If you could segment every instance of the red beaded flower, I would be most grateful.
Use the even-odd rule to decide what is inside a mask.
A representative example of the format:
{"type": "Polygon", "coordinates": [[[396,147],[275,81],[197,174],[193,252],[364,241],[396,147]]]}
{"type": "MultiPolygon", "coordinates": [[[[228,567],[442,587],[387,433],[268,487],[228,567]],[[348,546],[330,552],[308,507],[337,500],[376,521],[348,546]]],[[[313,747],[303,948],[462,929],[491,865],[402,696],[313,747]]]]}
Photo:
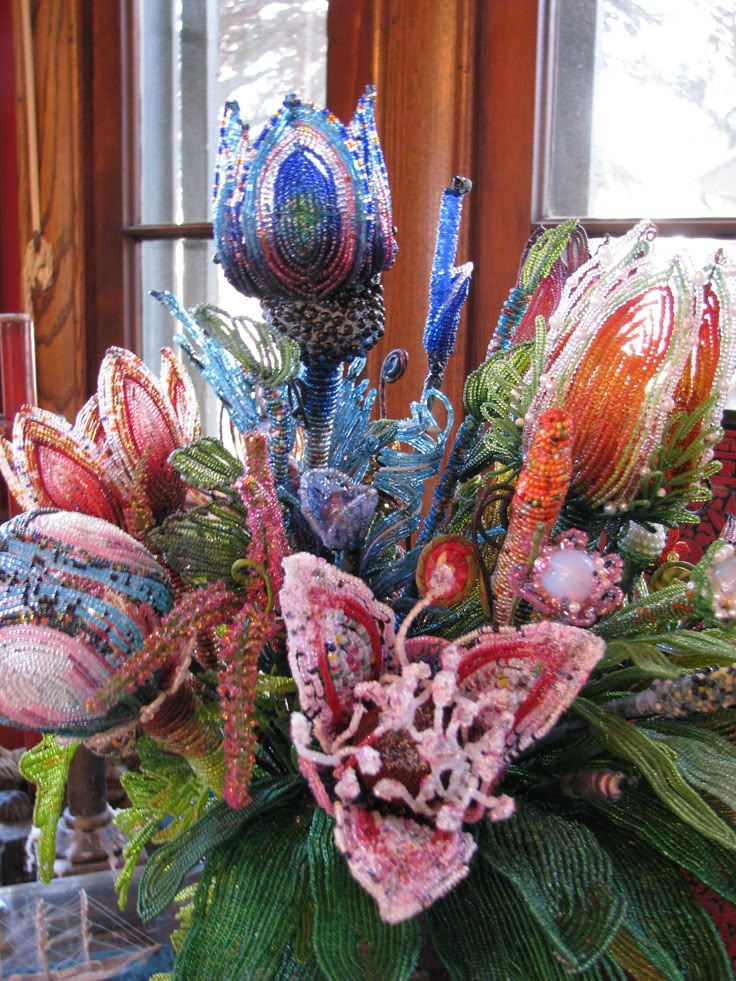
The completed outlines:
{"type": "Polygon", "coordinates": [[[196,439],[200,433],[199,411],[188,373],[169,349],[163,349],[160,380],[130,351],[112,347],[103,359],[98,376],[98,392],[84,405],[73,425],[60,416],[36,407],[23,406],[15,418],[12,441],[0,437],[0,469],[10,490],[24,511],[47,506],[95,515],[137,536],[184,504],[186,488],[167,460],[172,451],[196,439]]]}
{"type": "Polygon", "coordinates": [[[416,580],[420,596],[425,597],[432,591],[432,604],[439,606],[450,606],[467,598],[471,593],[478,578],[478,565],[471,543],[460,536],[448,534],[436,537],[423,549],[417,565],[416,580]]]}

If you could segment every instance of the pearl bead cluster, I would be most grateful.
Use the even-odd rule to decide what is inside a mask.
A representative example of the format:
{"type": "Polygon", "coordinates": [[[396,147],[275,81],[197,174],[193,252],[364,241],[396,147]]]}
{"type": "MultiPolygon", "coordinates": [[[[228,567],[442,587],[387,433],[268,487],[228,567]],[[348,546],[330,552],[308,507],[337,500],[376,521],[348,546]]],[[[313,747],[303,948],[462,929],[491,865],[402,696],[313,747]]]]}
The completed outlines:
{"type": "Polygon", "coordinates": [[[571,530],[562,534],[549,545],[542,546],[529,574],[523,566],[516,566],[512,572],[512,585],[517,594],[542,614],[560,622],[580,627],[589,627],[599,618],[619,608],[623,601],[623,591],[618,587],[623,571],[623,559],[614,553],[602,555],[597,551],[587,551],[588,537],[583,531],[571,530]]]}

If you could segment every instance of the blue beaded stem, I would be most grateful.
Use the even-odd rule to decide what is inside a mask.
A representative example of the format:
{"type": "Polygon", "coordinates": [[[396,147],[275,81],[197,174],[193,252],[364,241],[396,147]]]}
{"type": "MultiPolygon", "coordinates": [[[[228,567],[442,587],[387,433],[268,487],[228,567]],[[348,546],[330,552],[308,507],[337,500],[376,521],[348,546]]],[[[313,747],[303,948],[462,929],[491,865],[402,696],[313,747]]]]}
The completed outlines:
{"type": "Polygon", "coordinates": [[[424,521],[416,542],[417,547],[424,547],[434,536],[440,523],[444,520],[454,494],[469,451],[474,445],[480,424],[473,418],[468,415],[459,427],[445,468],[435,488],[431,506],[424,521]]]}
{"type": "Polygon", "coordinates": [[[286,480],[288,470],[289,456],[294,439],[294,421],[281,389],[263,389],[263,396],[271,423],[271,427],[269,431],[269,450],[276,484],[280,485],[286,480]]]}
{"type": "Polygon", "coordinates": [[[513,335],[529,305],[530,298],[520,286],[516,285],[511,290],[502,308],[497,325],[491,337],[486,354],[486,359],[498,350],[505,351],[511,346],[513,335]]]}
{"type": "Polygon", "coordinates": [[[306,461],[310,468],[327,466],[329,459],[330,447],[342,375],[342,364],[334,362],[320,362],[306,364],[304,377],[306,397],[307,434],[306,461]]]}

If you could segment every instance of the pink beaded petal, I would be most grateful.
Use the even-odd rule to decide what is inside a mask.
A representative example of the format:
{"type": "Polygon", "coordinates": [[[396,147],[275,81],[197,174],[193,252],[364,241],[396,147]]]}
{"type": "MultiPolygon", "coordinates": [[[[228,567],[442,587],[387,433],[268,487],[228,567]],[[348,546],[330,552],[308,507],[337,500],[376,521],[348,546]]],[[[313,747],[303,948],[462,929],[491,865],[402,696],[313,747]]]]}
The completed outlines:
{"type": "Polygon", "coordinates": [[[503,628],[498,633],[483,632],[476,635],[461,656],[456,668],[459,686],[469,697],[476,699],[495,690],[507,694],[514,717],[513,727],[507,739],[507,760],[547,733],[576,697],[595,665],[603,655],[606,646],[601,639],[582,629],[548,621],[541,621],[522,627],[519,631],[503,628]]]}
{"type": "Polygon", "coordinates": [[[370,589],[359,579],[342,572],[323,560],[306,553],[299,553],[284,559],[285,579],[281,594],[281,607],[287,630],[289,663],[299,691],[301,710],[310,720],[319,719],[321,724],[315,728],[315,734],[330,741],[352,712],[354,686],[360,682],[378,679],[383,669],[389,647],[393,642],[393,612],[374,598],[370,589]]]}
{"type": "Polygon", "coordinates": [[[421,635],[409,638],[404,641],[404,649],[408,663],[416,663],[423,662],[432,666],[439,665],[442,652],[451,642],[443,637],[436,635],[421,635]]]}
{"type": "Polygon", "coordinates": [[[14,624],[0,628],[0,715],[13,724],[24,728],[53,731],[78,726],[87,729],[92,728],[99,717],[87,711],[86,700],[107,681],[112,673],[112,667],[79,637],[72,637],[57,630],[37,624],[14,624]]]}
{"type": "Polygon", "coordinates": [[[447,893],[468,874],[470,860],[477,848],[474,839],[468,833],[442,831],[409,819],[369,812],[359,807],[339,803],[335,805],[336,816],[335,841],[339,850],[346,856],[352,876],[377,902],[381,918],[389,924],[399,923],[417,914],[447,893]]]}
{"type": "Polygon", "coordinates": [[[567,274],[561,259],[558,259],[547,276],[542,278],[530,301],[529,305],[524,313],[514,334],[514,343],[527,342],[534,339],[537,317],[542,316],[546,323],[557,307],[560,299],[563,285],[567,274]]]}
{"type": "Polygon", "coordinates": [[[24,489],[23,506],[30,502],[31,507],[53,507],[71,511],[83,509],[85,513],[99,517],[114,524],[120,524],[122,519],[122,493],[113,476],[106,471],[103,458],[93,444],[61,417],[36,407],[23,406],[16,416],[13,432],[13,466],[18,479],[24,489]]]}
{"type": "Polygon", "coordinates": [[[75,431],[81,434],[91,442],[102,452],[107,452],[105,433],[100,419],[98,399],[95,393],[83,406],[76,418],[74,426],[75,431]]]}
{"type": "Polygon", "coordinates": [[[161,356],[160,386],[173,407],[180,431],[180,440],[182,444],[194,441],[201,435],[201,423],[198,403],[190,375],[170,348],[162,348],[161,356]]]}
{"type": "Polygon", "coordinates": [[[155,376],[132,352],[119,348],[110,348],[101,364],[98,381],[98,392],[100,411],[108,441],[116,457],[124,467],[129,477],[134,477],[138,461],[148,453],[150,470],[160,470],[171,452],[179,445],[179,427],[172,405],[164,395],[155,376]]]}
{"type": "Polygon", "coordinates": [[[7,440],[4,436],[0,436],[0,473],[5,481],[11,495],[22,510],[30,510],[37,506],[32,488],[20,480],[15,468],[15,453],[13,444],[7,440]]]}
{"type": "MultiPolygon", "coordinates": [[[[728,302],[728,296],[722,297],[714,284],[706,283],[703,296],[703,313],[699,328],[697,341],[687,359],[674,396],[675,408],[690,413],[694,412],[710,393],[720,390],[723,394],[713,407],[712,413],[694,425],[681,444],[683,450],[695,441],[705,427],[718,427],[721,423],[725,393],[730,385],[733,361],[733,346],[728,315],[722,308],[722,301],[728,302]]],[[[703,461],[696,457],[686,461],[677,473],[689,470],[696,471],[703,461]]]]}
{"type": "Polygon", "coordinates": [[[110,347],[101,365],[98,380],[98,393],[100,413],[109,448],[118,464],[132,482],[141,476],[140,465],[144,460],[146,493],[150,501],[154,519],[159,520],[176,509],[183,501],[183,487],[167,461],[171,452],[182,444],[180,427],[173,406],[163,392],[157,378],[131,351],[110,347]]]}
{"type": "Polygon", "coordinates": [[[331,815],[334,815],[334,806],[330,798],[320,777],[320,770],[312,761],[300,756],[298,760],[299,770],[307,782],[317,805],[331,815]]]}

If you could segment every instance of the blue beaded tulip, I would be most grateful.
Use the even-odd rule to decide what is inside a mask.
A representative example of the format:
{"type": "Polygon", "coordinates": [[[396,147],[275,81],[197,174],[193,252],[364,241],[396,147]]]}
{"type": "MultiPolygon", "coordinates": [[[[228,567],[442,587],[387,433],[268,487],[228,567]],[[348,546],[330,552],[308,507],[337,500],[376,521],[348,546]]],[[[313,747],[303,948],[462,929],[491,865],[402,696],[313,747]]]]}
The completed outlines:
{"type": "Polygon", "coordinates": [[[302,512],[324,546],[333,550],[355,550],[361,545],[375,514],[378,502],[378,492],[371,486],[354,482],[345,474],[333,468],[306,470],[301,479],[299,491],[302,512]]]}
{"type": "Polygon", "coordinates": [[[305,368],[304,377],[308,466],[319,467],[327,464],[342,363],[365,355],[383,334],[385,315],[380,274],[392,265],[398,252],[393,229],[389,186],[374,117],[375,89],[368,87],[347,127],[331,113],[290,95],[252,144],[236,103],[226,104],[223,117],[214,186],[213,220],[218,259],[230,283],[243,294],[260,298],[266,321],[298,343],[305,368]]]}
{"type": "Polygon", "coordinates": [[[218,258],[229,282],[244,294],[260,298],[276,317],[278,326],[300,343],[305,360],[343,361],[365,353],[380,336],[384,319],[368,309],[377,304],[376,277],[393,264],[397,251],[393,230],[389,186],[375,124],[373,87],[369,87],[359,102],[352,120],[346,127],[332,113],[290,95],[252,144],[236,103],[225,105],[215,179],[213,220],[218,258]],[[333,316],[338,308],[347,317],[339,328],[333,316]],[[295,304],[296,317],[287,316],[283,304],[295,304]],[[320,317],[310,316],[307,308],[317,303],[320,317]],[[328,325],[323,323],[325,311],[333,315],[328,325]]]}

